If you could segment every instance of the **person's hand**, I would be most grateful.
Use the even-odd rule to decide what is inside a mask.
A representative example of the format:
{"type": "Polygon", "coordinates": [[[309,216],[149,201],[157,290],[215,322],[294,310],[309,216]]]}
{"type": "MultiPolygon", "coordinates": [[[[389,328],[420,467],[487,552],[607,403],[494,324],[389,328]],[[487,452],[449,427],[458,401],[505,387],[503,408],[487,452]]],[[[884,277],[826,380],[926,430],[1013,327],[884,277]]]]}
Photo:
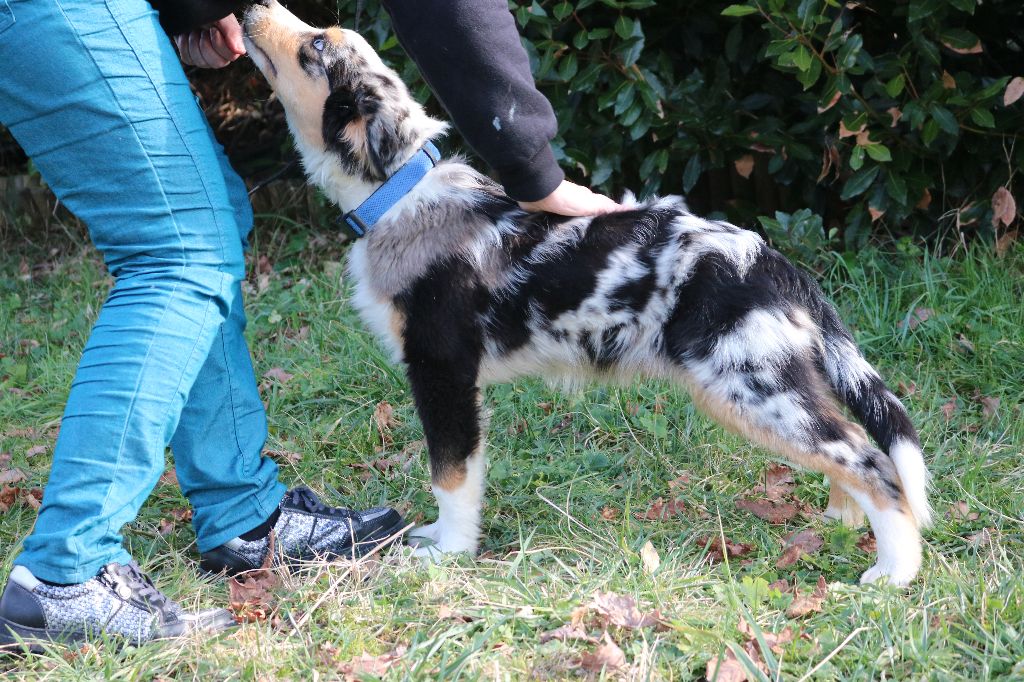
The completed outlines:
{"type": "Polygon", "coordinates": [[[623,210],[625,208],[608,197],[594,192],[588,188],[571,182],[564,179],[559,186],[545,198],[531,202],[519,202],[520,207],[527,211],[534,212],[548,212],[569,217],[595,215],[623,210]]]}
{"type": "Polygon", "coordinates": [[[242,29],[233,14],[201,28],[175,36],[174,40],[183,63],[204,68],[222,68],[246,53],[242,38],[242,29]]]}

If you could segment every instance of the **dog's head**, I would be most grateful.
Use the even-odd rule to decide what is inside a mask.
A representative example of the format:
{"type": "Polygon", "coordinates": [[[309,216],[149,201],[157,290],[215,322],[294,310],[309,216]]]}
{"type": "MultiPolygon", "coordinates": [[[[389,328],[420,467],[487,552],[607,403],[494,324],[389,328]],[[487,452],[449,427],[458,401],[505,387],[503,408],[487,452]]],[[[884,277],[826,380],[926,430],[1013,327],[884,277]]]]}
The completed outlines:
{"type": "Polygon", "coordinates": [[[444,132],[446,125],[427,116],[395,73],[385,65],[366,41],[354,32],[336,27],[320,29],[307,25],[274,0],[264,0],[246,10],[244,21],[245,39],[249,55],[274,89],[284,107],[290,127],[308,171],[314,176],[324,171],[321,164],[337,162],[342,173],[367,183],[380,182],[388,178],[429,139],[444,132]]]}

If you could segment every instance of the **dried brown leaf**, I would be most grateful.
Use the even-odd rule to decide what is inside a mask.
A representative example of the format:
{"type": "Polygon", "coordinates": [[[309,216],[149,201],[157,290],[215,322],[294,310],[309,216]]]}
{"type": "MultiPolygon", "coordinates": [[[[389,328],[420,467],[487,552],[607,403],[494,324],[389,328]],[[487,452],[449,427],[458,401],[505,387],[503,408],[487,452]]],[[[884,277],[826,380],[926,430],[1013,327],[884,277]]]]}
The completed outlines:
{"type": "Polygon", "coordinates": [[[911,330],[915,329],[921,324],[929,319],[934,315],[934,311],[929,308],[918,307],[914,309],[906,319],[900,321],[897,326],[900,328],[906,327],[911,330]]]}
{"type": "Polygon", "coordinates": [[[932,201],[932,196],[929,189],[927,187],[923,192],[921,197],[915,206],[917,208],[922,210],[926,210],[930,205],[932,201]]]}
{"type": "Polygon", "coordinates": [[[549,433],[552,435],[556,434],[571,427],[573,422],[573,415],[567,414],[562,417],[559,423],[550,429],[549,433]]]}
{"type": "Polygon", "coordinates": [[[906,383],[902,381],[898,381],[897,387],[900,393],[904,396],[909,397],[915,395],[917,391],[917,386],[915,382],[906,383]]]}
{"type": "Polygon", "coordinates": [[[877,552],[877,543],[873,532],[869,532],[862,535],[857,541],[856,546],[861,550],[869,554],[877,552]]]}
{"type": "Polygon", "coordinates": [[[590,635],[579,626],[568,623],[561,626],[553,630],[545,632],[540,635],[540,643],[545,643],[554,640],[565,642],[572,640],[581,640],[593,643],[597,643],[599,639],[590,635]]]}
{"type": "Polygon", "coordinates": [[[997,256],[1000,257],[1004,256],[1009,251],[1013,244],[1017,242],[1019,238],[1019,230],[1011,230],[1000,235],[996,241],[994,249],[997,256]]]}
{"type": "Polygon", "coordinates": [[[996,397],[986,396],[981,396],[979,399],[982,405],[982,411],[985,418],[990,419],[997,416],[1000,405],[1000,399],[996,397]]]}
{"type": "Polygon", "coordinates": [[[612,625],[632,629],[657,626],[661,621],[660,611],[656,610],[648,613],[641,613],[631,597],[610,592],[606,593],[597,592],[594,596],[588,607],[597,613],[603,620],[605,627],[612,625]]]}
{"type": "Polygon", "coordinates": [[[744,499],[736,502],[736,507],[742,510],[747,511],[772,524],[783,524],[796,516],[799,510],[794,504],[771,500],[758,500],[744,499]]]}
{"type": "Polygon", "coordinates": [[[271,568],[275,554],[275,534],[272,529],[268,538],[269,545],[267,554],[263,564],[260,568],[244,572],[231,578],[228,583],[230,603],[229,607],[238,622],[252,622],[265,620],[271,615],[274,603],[273,591],[280,582],[280,577],[271,568]]]}
{"type": "Polygon", "coordinates": [[[940,407],[940,409],[944,415],[946,422],[950,421],[958,409],[957,398],[954,397],[940,407]]]}
{"type": "Polygon", "coordinates": [[[621,510],[606,505],[602,508],[600,513],[602,518],[607,521],[611,521],[616,519],[621,515],[621,510]]]}
{"type": "Polygon", "coordinates": [[[734,161],[734,165],[738,174],[745,179],[749,178],[754,168],[755,163],[754,156],[747,154],[734,161]]]}
{"type": "Polygon", "coordinates": [[[679,489],[688,488],[690,484],[690,476],[688,472],[683,472],[674,479],[668,482],[669,491],[675,491],[679,489]]]}
{"type": "Polygon", "coordinates": [[[708,555],[712,562],[721,562],[725,557],[734,558],[740,558],[745,556],[754,550],[755,546],[751,544],[738,543],[725,539],[724,544],[720,536],[698,538],[697,543],[708,551],[708,555]]]}
{"type": "Polygon", "coordinates": [[[25,453],[26,457],[30,458],[41,454],[45,454],[48,450],[48,446],[44,445],[38,445],[30,448],[25,453]]]}
{"type": "Polygon", "coordinates": [[[645,572],[649,574],[654,573],[660,566],[661,562],[659,554],[650,541],[647,541],[640,550],[641,563],[645,572]]]}
{"type": "Polygon", "coordinates": [[[591,652],[584,653],[580,660],[580,666],[587,671],[596,672],[606,671],[611,672],[626,668],[627,662],[624,652],[611,638],[606,631],[603,636],[603,641],[591,652]]]}
{"type": "Polygon", "coordinates": [[[265,454],[276,461],[282,463],[291,464],[295,464],[303,460],[303,453],[286,450],[266,450],[265,454]]]}
{"type": "Polygon", "coordinates": [[[795,485],[795,479],[792,469],[784,465],[778,464],[772,464],[764,471],[764,481],[747,492],[747,494],[765,495],[770,501],[782,501],[793,492],[795,485]]]}
{"type": "Polygon", "coordinates": [[[178,486],[179,484],[177,477],[175,468],[172,467],[168,469],[162,474],[158,480],[158,485],[163,485],[178,486]]]}
{"type": "Polygon", "coordinates": [[[817,110],[819,114],[824,112],[828,110],[834,106],[838,102],[841,97],[842,93],[837,90],[832,96],[829,101],[823,106],[818,106],[817,110]]]}
{"type": "Polygon", "coordinates": [[[275,380],[283,385],[288,383],[295,376],[287,372],[282,368],[276,367],[266,371],[263,378],[275,380]]]}
{"type": "Polygon", "coordinates": [[[1000,186],[994,193],[991,198],[991,205],[993,214],[992,221],[993,227],[998,228],[1000,224],[1008,226],[1015,220],[1017,211],[1015,199],[1008,189],[1004,186],[1000,186]]]}
{"type": "MultiPolygon", "coordinates": [[[[944,46],[954,52],[962,55],[971,54],[978,54],[983,52],[983,47],[980,41],[966,48],[955,46],[945,41],[941,41],[944,46]]],[[[955,87],[955,81],[953,85],[947,87],[955,87]]]]}
{"type": "Polygon", "coordinates": [[[26,476],[23,471],[17,468],[13,468],[0,471],[0,484],[8,484],[20,482],[26,480],[26,476]]]}
{"type": "Polygon", "coordinates": [[[186,523],[191,521],[193,516],[193,510],[189,508],[177,508],[169,511],[170,516],[178,523],[186,523]]]}
{"type": "Polygon", "coordinates": [[[706,679],[712,682],[747,682],[749,678],[746,669],[738,660],[732,650],[727,648],[724,653],[711,659],[706,666],[705,675],[706,679]]]}
{"type": "Polygon", "coordinates": [[[994,528],[987,527],[976,533],[966,536],[966,538],[974,547],[984,544],[990,544],[998,531],[994,528]]]}
{"type": "Polygon", "coordinates": [[[856,136],[865,131],[866,125],[862,124],[857,130],[851,130],[846,127],[844,122],[840,119],[839,128],[839,139],[856,136]]]}
{"type": "Polygon", "coordinates": [[[967,502],[963,501],[958,501],[950,506],[948,514],[951,519],[956,520],[965,520],[970,521],[977,520],[981,515],[977,512],[972,512],[967,502]]]}
{"type": "Polygon", "coordinates": [[[368,676],[381,677],[402,660],[407,650],[407,646],[401,645],[389,653],[377,655],[372,655],[365,652],[358,657],[340,665],[339,670],[344,676],[345,682],[354,682],[368,676]]]}
{"type": "Polygon", "coordinates": [[[666,520],[675,516],[685,513],[685,505],[682,501],[676,500],[670,500],[666,502],[663,498],[658,497],[645,512],[636,514],[636,518],[643,520],[666,520]]]}
{"type": "Polygon", "coordinates": [[[43,488],[32,488],[30,489],[23,489],[20,499],[28,506],[37,511],[41,506],[43,495],[43,488]]]}
{"type": "Polygon", "coordinates": [[[1004,92],[1003,102],[1005,106],[1010,106],[1024,95],[1024,77],[1017,76],[1010,80],[1004,92]]]}
{"type": "Polygon", "coordinates": [[[823,576],[819,576],[817,584],[812,593],[808,595],[801,595],[798,589],[794,588],[795,594],[794,600],[786,610],[786,615],[791,618],[803,617],[813,612],[820,612],[823,603],[827,595],[827,584],[823,576]]]}
{"type": "Polygon", "coordinates": [[[824,540],[818,533],[812,530],[804,530],[789,535],[785,542],[785,548],[776,563],[777,568],[786,568],[798,562],[803,556],[815,553],[823,546],[824,540]]]}

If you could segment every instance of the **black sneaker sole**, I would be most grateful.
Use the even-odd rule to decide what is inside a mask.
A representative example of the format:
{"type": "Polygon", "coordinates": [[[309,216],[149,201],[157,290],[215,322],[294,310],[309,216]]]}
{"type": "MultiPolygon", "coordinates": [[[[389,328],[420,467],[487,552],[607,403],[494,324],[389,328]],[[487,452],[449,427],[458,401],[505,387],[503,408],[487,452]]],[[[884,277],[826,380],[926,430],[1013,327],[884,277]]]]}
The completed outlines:
{"type": "Polygon", "coordinates": [[[36,654],[43,653],[48,645],[59,644],[75,645],[88,639],[84,632],[76,631],[63,631],[59,632],[40,628],[34,628],[21,625],[0,617],[0,653],[10,654],[23,653],[29,653],[36,654]]]}
{"type": "MultiPolygon", "coordinates": [[[[41,628],[34,628],[18,624],[0,616],[0,655],[21,653],[40,654],[45,652],[47,647],[53,645],[76,646],[92,639],[98,639],[104,636],[98,633],[91,635],[81,630],[58,631],[41,628]]],[[[226,616],[222,621],[211,623],[210,627],[198,628],[193,632],[203,632],[213,635],[233,629],[239,625],[232,618],[229,623],[226,616]]],[[[188,635],[192,631],[152,638],[143,643],[172,640],[188,635]]],[[[126,643],[133,643],[128,637],[106,635],[126,643]]]]}

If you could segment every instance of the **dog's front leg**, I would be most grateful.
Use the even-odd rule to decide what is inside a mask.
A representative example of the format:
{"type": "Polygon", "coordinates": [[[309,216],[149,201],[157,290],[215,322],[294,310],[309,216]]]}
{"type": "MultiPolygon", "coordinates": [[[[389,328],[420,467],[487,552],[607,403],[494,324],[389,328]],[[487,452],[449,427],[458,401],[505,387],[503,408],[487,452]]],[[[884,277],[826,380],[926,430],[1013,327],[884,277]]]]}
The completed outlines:
{"type": "Polygon", "coordinates": [[[480,391],[476,384],[476,369],[436,360],[410,361],[408,374],[429,450],[432,487],[440,511],[436,523],[414,529],[410,533],[410,541],[418,545],[416,555],[433,556],[440,553],[476,552],[478,542],[485,481],[484,433],[480,404],[480,391]]]}

